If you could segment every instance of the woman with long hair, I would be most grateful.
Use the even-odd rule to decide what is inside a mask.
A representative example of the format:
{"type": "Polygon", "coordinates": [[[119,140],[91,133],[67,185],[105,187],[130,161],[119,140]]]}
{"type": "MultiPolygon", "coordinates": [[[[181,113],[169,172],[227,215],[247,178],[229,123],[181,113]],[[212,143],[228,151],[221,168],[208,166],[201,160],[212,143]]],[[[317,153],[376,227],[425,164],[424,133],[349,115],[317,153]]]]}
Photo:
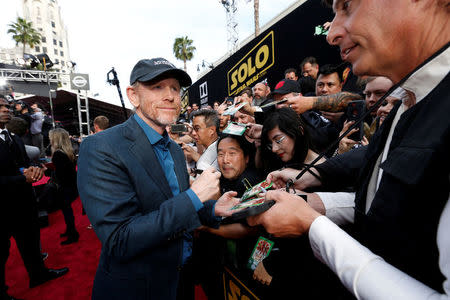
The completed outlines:
{"type": "Polygon", "coordinates": [[[62,237],[66,237],[68,238],[60,243],[64,245],[70,244],[78,241],[79,235],[75,227],[75,220],[71,204],[78,196],[76,176],[76,170],[75,157],[68,132],[61,128],[57,128],[49,131],[49,137],[52,153],[52,162],[54,166],[52,177],[57,186],[57,197],[60,204],[66,225],[66,231],[60,235],[62,237]]]}
{"type": "MultiPolygon", "coordinates": [[[[268,115],[264,122],[261,137],[261,151],[263,167],[266,173],[273,171],[282,167],[290,167],[300,169],[305,165],[310,163],[319,155],[313,151],[309,135],[306,127],[300,116],[291,108],[283,107],[268,115]]],[[[323,159],[318,162],[319,164],[325,160],[323,159]]]]}
{"type": "MultiPolygon", "coordinates": [[[[258,265],[253,275],[255,279],[270,286],[268,293],[272,293],[281,299],[293,294],[299,281],[304,283],[304,291],[307,296],[317,293],[316,283],[318,282],[317,278],[325,278],[320,268],[320,264],[315,260],[307,237],[303,236],[295,239],[271,238],[279,251],[273,252],[258,265]],[[299,268],[306,272],[298,272],[299,268]]],[[[298,114],[290,108],[284,107],[275,111],[266,117],[264,121],[261,136],[261,157],[265,173],[284,167],[289,167],[300,169],[309,164],[319,156],[313,151],[307,127],[298,114]]],[[[326,160],[320,159],[318,164],[326,160]]]]}

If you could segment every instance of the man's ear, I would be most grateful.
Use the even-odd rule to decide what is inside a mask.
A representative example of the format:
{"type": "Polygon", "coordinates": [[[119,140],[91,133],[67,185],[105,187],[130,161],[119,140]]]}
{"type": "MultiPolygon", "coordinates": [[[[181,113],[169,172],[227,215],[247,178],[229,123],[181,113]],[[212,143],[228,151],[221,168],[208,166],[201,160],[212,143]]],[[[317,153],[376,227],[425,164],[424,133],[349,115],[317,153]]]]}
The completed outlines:
{"type": "Polygon", "coordinates": [[[246,166],[248,164],[249,160],[249,155],[246,155],[245,158],[246,166]]]}
{"type": "Polygon", "coordinates": [[[139,97],[137,95],[135,88],[131,86],[128,86],[126,90],[127,96],[128,97],[130,102],[133,106],[133,107],[138,108],[140,105],[139,97]]]}
{"type": "Polygon", "coordinates": [[[217,131],[215,126],[211,126],[209,127],[208,127],[210,135],[210,137],[213,137],[217,131]]]}

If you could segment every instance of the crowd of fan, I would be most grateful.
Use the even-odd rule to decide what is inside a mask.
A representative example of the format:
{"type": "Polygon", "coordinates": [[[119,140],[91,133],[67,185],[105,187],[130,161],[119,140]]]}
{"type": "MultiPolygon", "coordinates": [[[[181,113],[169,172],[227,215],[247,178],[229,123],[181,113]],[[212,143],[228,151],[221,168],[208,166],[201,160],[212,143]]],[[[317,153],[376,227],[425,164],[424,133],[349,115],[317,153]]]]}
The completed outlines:
{"type": "Polygon", "coordinates": [[[15,100],[12,105],[14,117],[9,123],[8,126],[12,132],[20,136],[26,146],[27,152],[33,161],[36,162],[41,158],[45,157],[45,151],[49,144],[49,132],[52,127],[52,119],[40,103],[34,103],[30,105],[22,100],[15,100]]]}
{"type": "MultiPolygon", "coordinates": [[[[358,128],[352,129],[338,144],[334,145],[339,135],[345,133],[355,121],[347,119],[349,114],[344,111],[337,112],[333,109],[309,110],[300,114],[281,100],[301,95],[310,97],[332,95],[346,91],[351,93],[353,99],[365,99],[365,110],[370,109],[394,84],[386,77],[355,78],[347,66],[319,65],[314,57],[308,57],[300,64],[301,76],[294,67],[285,70],[285,77],[272,87],[265,81],[246,88],[236,97],[214,102],[213,107],[209,106],[200,109],[197,102],[188,107],[177,123],[185,125],[186,132],[172,132],[170,125],[166,129],[169,134],[183,149],[192,181],[201,172],[212,166],[221,172],[220,185],[222,193],[229,191],[237,191],[240,198],[249,184],[253,186],[270,176],[271,172],[284,168],[299,170],[312,163],[324,151],[326,155],[318,160],[316,165],[355,148],[367,145],[374,133],[402,95],[395,93],[364,119],[362,139],[350,139],[352,134],[358,133],[358,128]],[[225,133],[230,123],[246,129],[242,135],[225,133]],[[240,104],[245,105],[232,115],[227,113],[227,109],[240,104]]],[[[250,276],[261,283],[266,284],[272,296],[289,295],[300,281],[307,283],[311,296],[332,296],[340,286],[334,276],[314,259],[307,240],[302,238],[294,240],[277,239],[273,253],[256,267],[250,276]],[[328,280],[332,288],[320,291],[319,286],[328,280]],[[297,251],[300,246],[303,252],[297,251]],[[298,272],[299,268],[306,272],[298,272]]],[[[215,299],[215,287],[222,281],[216,272],[225,261],[241,270],[246,270],[246,264],[258,236],[264,234],[262,230],[252,228],[244,224],[221,225],[220,229],[204,229],[197,240],[197,264],[201,266],[201,272],[207,292],[215,299]],[[230,246],[230,240],[221,239],[216,236],[234,240],[233,255],[225,254],[230,246]]],[[[327,202],[325,193],[319,193],[324,207],[317,208],[338,224],[342,224],[353,214],[354,194],[351,186],[341,191],[348,193],[347,201],[340,203],[340,213],[333,215],[331,208],[327,213],[327,205],[337,206],[332,200],[327,202]]],[[[309,172],[314,176],[318,176],[314,171],[309,172]]],[[[313,193],[314,188],[305,190],[313,193]]]]}

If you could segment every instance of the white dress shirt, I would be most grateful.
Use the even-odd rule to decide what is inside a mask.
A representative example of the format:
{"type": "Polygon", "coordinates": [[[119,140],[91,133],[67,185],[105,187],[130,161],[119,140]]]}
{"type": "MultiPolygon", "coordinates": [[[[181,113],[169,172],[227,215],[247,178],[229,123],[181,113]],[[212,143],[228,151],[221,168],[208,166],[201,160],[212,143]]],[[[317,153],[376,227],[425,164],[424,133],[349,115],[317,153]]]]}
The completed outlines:
{"type": "MultiPolygon", "coordinates": [[[[346,287],[360,299],[450,299],[450,209],[449,198],[441,216],[438,228],[437,239],[438,248],[440,253],[439,264],[441,272],[446,278],[443,284],[445,295],[440,294],[421,283],[387,263],[380,257],[374,254],[368,249],[355,240],[324,216],[319,217],[312,223],[309,233],[310,243],[315,256],[326,264],[335,272],[346,287]]],[[[403,89],[412,93],[415,97],[416,103],[428,95],[447,75],[450,69],[450,48],[448,48],[439,55],[417,71],[402,85],[403,89]]],[[[389,148],[390,140],[389,137],[380,160],[385,159],[389,148]]],[[[375,187],[377,190],[382,173],[375,169],[376,175],[375,187]]],[[[367,200],[367,205],[366,209],[370,208],[372,198],[367,200]]],[[[398,116],[402,113],[403,109],[399,109],[398,116]]],[[[391,126],[392,132],[395,126],[391,126]]]]}
{"type": "Polygon", "coordinates": [[[448,201],[441,216],[438,228],[437,243],[440,254],[439,265],[441,271],[446,278],[443,284],[445,294],[440,294],[389,264],[362,245],[324,216],[319,217],[312,223],[309,233],[310,243],[315,256],[336,273],[346,288],[352,292],[359,299],[385,300],[389,299],[404,300],[425,299],[450,299],[450,201],[448,201]]]}
{"type": "Polygon", "coordinates": [[[7,132],[11,135],[11,133],[9,133],[9,132],[6,128],[6,127],[2,129],[0,129],[0,139],[3,139],[1,140],[5,141],[5,137],[3,133],[1,133],[2,131],[6,131],[7,132]]]}
{"type": "Polygon", "coordinates": [[[333,222],[338,225],[350,224],[354,222],[355,193],[341,192],[334,193],[328,192],[315,192],[320,198],[325,208],[325,216],[329,218],[333,222]]]}

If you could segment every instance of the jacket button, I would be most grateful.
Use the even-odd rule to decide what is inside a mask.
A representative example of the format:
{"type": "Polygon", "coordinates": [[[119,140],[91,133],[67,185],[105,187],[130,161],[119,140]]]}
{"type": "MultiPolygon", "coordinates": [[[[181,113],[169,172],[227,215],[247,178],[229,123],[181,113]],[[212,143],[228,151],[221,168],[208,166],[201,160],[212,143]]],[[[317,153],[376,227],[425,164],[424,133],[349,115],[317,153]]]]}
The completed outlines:
{"type": "Polygon", "coordinates": [[[177,266],[176,270],[177,268],[177,271],[181,271],[182,269],[182,267],[181,266],[177,266]]]}

